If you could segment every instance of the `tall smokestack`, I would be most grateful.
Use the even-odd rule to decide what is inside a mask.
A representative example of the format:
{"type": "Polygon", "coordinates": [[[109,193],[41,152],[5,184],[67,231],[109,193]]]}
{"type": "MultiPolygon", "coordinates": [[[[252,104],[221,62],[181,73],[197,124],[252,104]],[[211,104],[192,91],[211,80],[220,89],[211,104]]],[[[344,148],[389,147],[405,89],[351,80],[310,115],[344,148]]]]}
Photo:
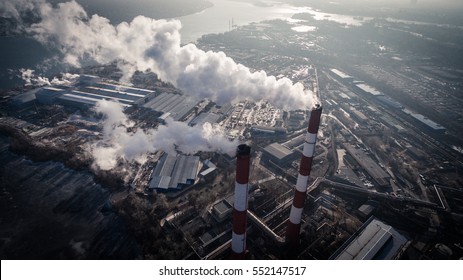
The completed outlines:
{"type": "Polygon", "coordinates": [[[236,177],[234,197],[233,225],[232,242],[232,259],[244,259],[245,255],[246,241],[246,221],[248,198],[248,186],[250,166],[250,157],[251,147],[245,144],[237,146],[236,157],[236,177]]]}
{"type": "Polygon", "coordinates": [[[301,158],[299,172],[292,206],[286,232],[286,240],[290,246],[294,248],[299,245],[299,238],[301,218],[307,191],[308,180],[311,170],[312,164],[320,121],[322,110],[322,106],[318,104],[311,111],[303,150],[303,154],[301,158]]]}

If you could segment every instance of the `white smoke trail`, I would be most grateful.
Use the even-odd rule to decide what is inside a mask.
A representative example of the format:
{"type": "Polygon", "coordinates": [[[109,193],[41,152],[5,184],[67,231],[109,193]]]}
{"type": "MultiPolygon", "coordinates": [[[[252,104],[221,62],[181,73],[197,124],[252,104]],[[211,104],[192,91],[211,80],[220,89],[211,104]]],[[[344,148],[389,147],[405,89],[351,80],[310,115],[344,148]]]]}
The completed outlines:
{"type": "Polygon", "coordinates": [[[20,78],[24,80],[26,86],[36,86],[59,85],[71,85],[80,75],[76,74],[66,73],[61,74],[61,77],[55,77],[51,80],[45,77],[35,75],[35,70],[22,68],[19,70],[20,74],[20,78]]]}
{"type": "Polygon", "coordinates": [[[193,154],[200,151],[217,151],[231,154],[237,146],[237,142],[228,140],[225,135],[224,131],[217,125],[206,123],[201,127],[191,127],[184,123],[167,119],[166,125],[160,125],[157,130],[153,129],[145,131],[139,129],[134,132],[129,132],[128,128],[134,128],[134,125],[123,112],[122,106],[117,102],[102,100],[96,104],[96,112],[100,113],[104,115],[104,122],[103,139],[91,145],[90,151],[94,158],[94,162],[97,167],[103,170],[108,170],[114,168],[117,164],[119,160],[132,161],[143,163],[146,159],[146,154],[150,152],[161,150],[170,153],[175,153],[179,151],[186,154],[193,154]]]}
{"type": "Polygon", "coordinates": [[[34,4],[41,20],[27,28],[28,32],[44,45],[52,46],[58,48],[64,56],[64,61],[74,66],[79,66],[81,62],[90,59],[102,64],[118,61],[118,66],[123,73],[123,81],[128,82],[135,71],[144,71],[151,70],[163,80],[171,83],[188,94],[196,96],[201,99],[206,98],[219,103],[232,102],[248,99],[255,101],[266,99],[275,106],[285,109],[307,109],[313,106],[315,98],[310,90],[304,90],[303,85],[299,83],[294,84],[287,78],[277,79],[273,76],[269,76],[263,71],[252,72],[246,67],[233,61],[222,52],[204,52],[192,44],[180,46],[180,33],[181,23],[177,20],[156,20],[141,16],[135,18],[129,23],[123,22],[114,27],[107,18],[96,15],[88,16],[84,9],[74,1],[59,4],[54,6],[42,0],[20,0],[34,4]]]}

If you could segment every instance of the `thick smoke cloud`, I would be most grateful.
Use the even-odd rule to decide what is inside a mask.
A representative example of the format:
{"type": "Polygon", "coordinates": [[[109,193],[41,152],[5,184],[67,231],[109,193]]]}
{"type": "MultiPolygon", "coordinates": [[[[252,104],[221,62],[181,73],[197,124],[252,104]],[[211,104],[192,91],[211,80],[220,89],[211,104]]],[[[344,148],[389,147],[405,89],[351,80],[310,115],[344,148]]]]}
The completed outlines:
{"type": "Polygon", "coordinates": [[[103,170],[108,170],[114,168],[117,164],[119,160],[134,161],[142,163],[146,160],[146,153],[160,150],[170,153],[175,153],[179,151],[186,154],[193,154],[200,151],[217,151],[231,154],[238,143],[234,141],[229,141],[226,137],[224,132],[219,126],[206,123],[201,127],[191,127],[182,122],[176,122],[171,119],[167,119],[166,125],[160,125],[157,130],[153,129],[145,131],[139,129],[134,132],[134,123],[130,121],[124,113],[121,105],[116,102],[103,100],[97,103],[95,111],[104,115],[104,123],[103,136],[102,140],[91,145],[90,151],[94,157],[96,166],[103,170]]]}
{"type": "Polygon", "coordinates": [[[188,94],[203,98],[207,98],[218,103],[233,102],[246,99],[257,101],[266,99],[276,106],[285,109],[307,109],[313,106],[315,101],[312,93],[304,89],[302,84],[298,83],[294,84],[287,78],[277,79],[273,76],[269,76],[263,71],[252,72],[245,66],[238,64],[221,52],[204,52],[192,44],[181,46],[180,41],[180,33],[181,23],[177,20],[156,20],[141,16],[134,18],[130,23],[124,22],[114,26],[106,18],[96,15],[89,16],[81,6],[74,1],[59,4],[54,6],[41,0],[24,0],[20,2],[28,2],[36,11],[41,19],[38,23],[31,25],[27,30],[33,37],[45,45],[57,47],[63,54],[65,62],[74,66],[79,66],[83,61],[90,60],[103,64],[109,63],[116,60],[123,73],[123,81],[128,82],[135,71],[145,71],[150,70],[157,74],[162,80],[170,82],[188,94]]]}

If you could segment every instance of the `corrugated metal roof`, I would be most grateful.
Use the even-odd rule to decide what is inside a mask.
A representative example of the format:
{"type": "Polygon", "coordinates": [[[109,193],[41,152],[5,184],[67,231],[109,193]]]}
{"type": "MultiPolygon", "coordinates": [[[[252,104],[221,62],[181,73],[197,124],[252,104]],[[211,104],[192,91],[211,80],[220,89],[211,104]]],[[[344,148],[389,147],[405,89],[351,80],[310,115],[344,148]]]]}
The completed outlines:
{"type": "Polygon", "coordinates": [[[188,113],[192,111],[199,102],[195,97],[187,96],[176,94],[167,93],[163,93],[156,97],[152,100],[143,105],[145,108],[149,108],[153,110],[158,112],[165,113],[169,112],[171,117],[175,120],[180,120],[185,117],[188,113]]]}
{"type": "Polygon", "coordinates": [[[171,177],[169,176],[161,176],[159,177],[155,177],[150,181],[149,188],[163,189],[167,189],[170,187],[171,177]]]}
{"type": "Polygon", "coordinates": [[[344,260],[351,260],[355,259],[359,260],[386,259],[393,259],[404,245],[407,243],[407,239],[390,226],[374,218],[353,240],[349,240],[349,244],[345,248],[335,259],[344,260]]]}
{"type": "Polygon", "coordinates": [[[278,143],[273,143],[265,147],[264,151],[268,153],[278,159],[281,160],[290,155],[293,153],[292,151],[278,143]]]}
{"type": "Polygon", "coordinates": [[[115,90],[117,89],[121,90],[125,92],[142,95],[142,97],[152,93],[155,93],[155,91],[151,90],[138,88],[122,85],[108,83],[104,82],[101,82],[96,84],[99,87],[104,87],[115,90]]]}
{"type": "Polygon", "coordinates": [[[73,90],[72,92],[74,95],[87,97],[94,98],[99,99],[97,100],[108,99],[114,99],[118,101],[119,103],[132,104],[133,102],[133,100],[128,99],[119,95],[119,97],[116,96],[118,95],[112,94],[104,94],[101,92],[94,93],[81,91],[82,90],[73,90]]]}
{"type": "Polygon", "coordinates": [[[85,96],[73,94],[70,94],[66,93],[68,94],[63,94],[63,95],[59,97],[59,99],[73,102],[78,103],[82,103],[91,105],[95,105],[99,100],[100,99],[85,96]]]}
{"type": "Polygon", "coordinates": [[[174,189],[178,188],[179,184],[186,184],[191,183],[188,181],[195,181],[199,170],[199,156],[190,156],[180,155],[174,156],[168,155],[164,155],[160,160],[152,174],[149,188],[158,188],[165,189],[169,188],[174,189]]]}

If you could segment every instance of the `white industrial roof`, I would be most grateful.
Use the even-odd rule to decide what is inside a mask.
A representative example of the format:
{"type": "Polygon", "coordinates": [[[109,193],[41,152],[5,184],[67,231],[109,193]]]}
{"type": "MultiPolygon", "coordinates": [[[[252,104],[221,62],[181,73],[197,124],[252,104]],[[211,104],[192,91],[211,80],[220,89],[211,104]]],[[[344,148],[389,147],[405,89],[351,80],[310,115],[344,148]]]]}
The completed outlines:
{"type": "Polygon", "coordinates": [[[349,239],[347,246],[334,258],[340,260],[355,260],[390,259],[394,259],[403,246],[407,243],[407,239],[392,227],[376,219],[372,219],[363,230],[353,239],[349,239]]]}

